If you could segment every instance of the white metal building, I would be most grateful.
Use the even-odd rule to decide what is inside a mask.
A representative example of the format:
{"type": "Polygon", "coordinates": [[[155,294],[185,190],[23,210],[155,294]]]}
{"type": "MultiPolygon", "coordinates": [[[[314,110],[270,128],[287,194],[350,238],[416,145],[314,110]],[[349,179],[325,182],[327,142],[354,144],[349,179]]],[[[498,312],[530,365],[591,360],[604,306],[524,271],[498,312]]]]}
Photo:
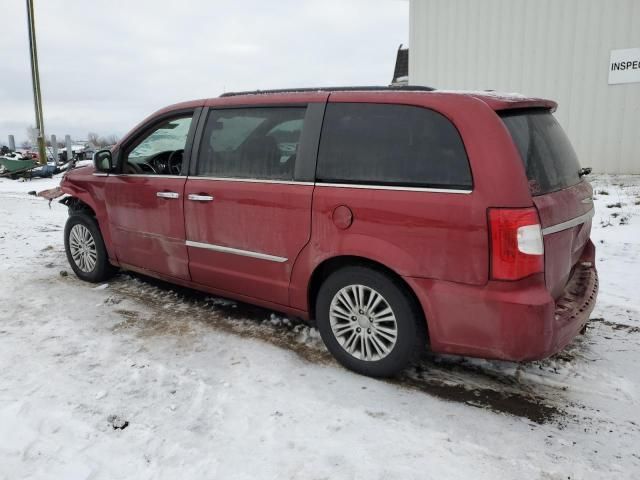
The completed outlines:
{"type": "Polygon", "coordinates": [[[592,166],[596,172],[640,174],[640,0],[410,0],[410,34],[409,83],[427,85],[445,89],[490,89],[549,98],[558,102],[557,117],[567,132],[584,166],[592,166]]]}

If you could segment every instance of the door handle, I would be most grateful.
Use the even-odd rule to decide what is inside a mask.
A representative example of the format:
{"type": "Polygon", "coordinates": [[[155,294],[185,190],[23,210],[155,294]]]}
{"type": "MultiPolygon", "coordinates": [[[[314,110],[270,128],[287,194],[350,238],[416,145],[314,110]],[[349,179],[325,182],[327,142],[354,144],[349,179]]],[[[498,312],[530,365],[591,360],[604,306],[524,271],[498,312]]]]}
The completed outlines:
{"type": "Polygon", "coordinates": [[[162,191],[160,192],[156,192],[156,196],[161,198],[174,199],[178,199],[180,195],[176,192],[162,191]]]}
{"type": "Polygon", "coordinates": [[[206,202],[215,200],[213,196],[198,194],[189,194],[188,197],[189,200],[196,201],[206,202]]]}

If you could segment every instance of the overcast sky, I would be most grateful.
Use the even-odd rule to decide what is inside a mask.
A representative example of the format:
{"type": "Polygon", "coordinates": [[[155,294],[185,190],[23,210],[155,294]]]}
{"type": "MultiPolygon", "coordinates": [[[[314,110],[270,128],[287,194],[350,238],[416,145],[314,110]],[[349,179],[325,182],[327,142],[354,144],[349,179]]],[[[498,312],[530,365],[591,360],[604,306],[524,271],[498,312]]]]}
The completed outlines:
{"type": "MultiPolygon", "coordinates": [[[[121,136],[151,112],[177,101],[216,96],[225,91],[308,86],[388,84],[391,80],[398,44],[408,42],[408,1],[400,0],[219,0],[143,0],[127,1],[105,0],[35,0],[36,26],[46,134],[84,139],[90,130],[103,135],[116,134],[121,136]]],[[[26,127],[34,124],[25,1],[11,0],[3,3],[0,48],[0,144],[7,144],[7,134],[14,133],[18,144],[26,139],[26,127]]]]}

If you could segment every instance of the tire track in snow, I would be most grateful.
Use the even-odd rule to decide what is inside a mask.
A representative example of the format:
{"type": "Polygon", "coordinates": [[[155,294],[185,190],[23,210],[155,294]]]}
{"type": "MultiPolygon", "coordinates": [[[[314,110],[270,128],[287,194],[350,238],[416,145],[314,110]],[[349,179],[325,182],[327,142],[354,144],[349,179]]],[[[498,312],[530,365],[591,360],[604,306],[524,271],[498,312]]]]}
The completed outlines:
{"type": "MultiPolygon", "coordinates": [[[[265,309],[220,298],[139,275],[127,273],[119,276],[110,285],[111,291],[119,296],[143,305],[142,311],[119,308],[119,300],[109,296],[105,303],[115,303],[114,311],[124,318],[114,329],[134,329],[139,336],[173,335],[183,342],[195,341],[196,334],[204,327],[267,342],[294,352],[309,362],[337,365],[325,348],[316,329],[299,320],[285,317],[265,309]]],[[[566,412],[540,393],[536,393],[534,387],[514,377],[441,356],[425,354],[424,358],[398,378],[386,380],[396,385],[420,391],[439,398],[501,413],[522,417],[538,424],[566,421],[566,412]]]]}

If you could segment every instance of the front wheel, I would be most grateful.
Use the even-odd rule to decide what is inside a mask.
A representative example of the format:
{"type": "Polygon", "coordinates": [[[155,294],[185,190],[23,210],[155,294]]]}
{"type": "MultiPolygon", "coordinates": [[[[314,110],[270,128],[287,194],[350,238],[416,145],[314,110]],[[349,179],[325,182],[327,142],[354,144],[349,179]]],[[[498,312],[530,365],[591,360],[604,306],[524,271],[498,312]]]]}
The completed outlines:
{"type": "Polygon", "coordinates": [[[94,283],[101,282],[111,277],[118,270],[109,263],[108,256],[97,222],[93,217],[82,213],[74,213],[68,219],[65,226],[64,238],[66,255],[69,263],[77,276],[83,280],[94,283]]]}
{"type": "Polygon", "coordinates": [[[406,367],[425,345],[426,335],[424,320],[413,299],[400,282],[381,272],[367,267],[355,266],[339,270],[330,275],[321,286],[316,303],[316,319],[319,330],[325,344],[334,357],[344,366],[361,374],[376,377],[388,377],[396,374],[406,367]]]}

